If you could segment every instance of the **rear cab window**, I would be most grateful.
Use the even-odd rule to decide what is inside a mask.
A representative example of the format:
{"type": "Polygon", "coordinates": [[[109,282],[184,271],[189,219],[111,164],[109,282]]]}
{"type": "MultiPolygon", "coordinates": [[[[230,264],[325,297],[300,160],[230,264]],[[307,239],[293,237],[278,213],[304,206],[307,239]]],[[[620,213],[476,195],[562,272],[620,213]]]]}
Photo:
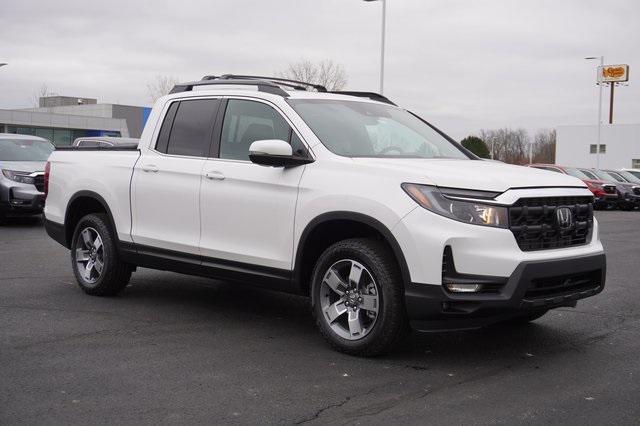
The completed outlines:
{"type": "Polygon", "coordinates": [[[155,150],[162,153],[181,156],[207,157],[212,140],[213,128],[219,105],[219,99],[195,99],[172,102],[167,111],[156,142],[155,150]]]}

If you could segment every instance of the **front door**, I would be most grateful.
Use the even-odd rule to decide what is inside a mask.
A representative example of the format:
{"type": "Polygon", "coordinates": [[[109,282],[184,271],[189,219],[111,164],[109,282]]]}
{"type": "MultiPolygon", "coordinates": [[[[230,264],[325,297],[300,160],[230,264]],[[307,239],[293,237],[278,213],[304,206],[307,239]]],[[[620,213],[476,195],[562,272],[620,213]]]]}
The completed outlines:
{"type": "Polygon", "coordinates": [[[241,99],[228,99],[222,125],[218,158],[209,159],[205,161],[200,201],[202,214],[200,247],[204,263],[211,258],[286,270],[291,270],[294,222],[299,182],[306,166],[284,168],[263,166],[252,163],[249,159],[249,147],[255,140],[280,139],[291,142],[295,151],[302,155],[309,155],[301,141],[281,114],[272,106],[264,102],[241,99]]]}

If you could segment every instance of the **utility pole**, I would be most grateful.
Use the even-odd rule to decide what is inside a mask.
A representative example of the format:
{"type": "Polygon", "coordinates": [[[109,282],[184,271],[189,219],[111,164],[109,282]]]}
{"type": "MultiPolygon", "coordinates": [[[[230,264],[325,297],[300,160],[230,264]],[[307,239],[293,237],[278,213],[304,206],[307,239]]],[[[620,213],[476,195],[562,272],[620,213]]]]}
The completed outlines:
{"type": "MultiPolygon", "coordinates": [[[[379,93],[383,95],[384,83],[384,76],[385,54],[385,45],[386,23],[386,0],[381,0],[382,4],[382,14],[381,37],[381,45],[380,66],[380,70],[379,93]]],[[[378,0],[363,0],[367,2],[376,1],[378,0]]]]}
{"type": "MultiPolygon", "coordinates": [[[[599,169],[600,165],[600,156],[601,134],[602,112],[602,104],[603,84],[598,82],[599,87],[598,108],[597,134],[596,155],[596,168],[599,169]]],[[[585,57],[586,60],[600,59],[600,67],[604,67],[604,56],[600,56],[598,57],[585,57]]]]}

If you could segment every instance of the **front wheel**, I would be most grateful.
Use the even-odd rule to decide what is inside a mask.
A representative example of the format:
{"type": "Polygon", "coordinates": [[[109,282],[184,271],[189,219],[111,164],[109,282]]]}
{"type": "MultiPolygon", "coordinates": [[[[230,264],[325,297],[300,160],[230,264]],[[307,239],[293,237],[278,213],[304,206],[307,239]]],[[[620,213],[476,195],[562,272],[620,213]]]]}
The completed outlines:
{"type": "Polygon", "coordinates": [[[333,244],[318,259],[312,277],[312,297],[313,311],[318,327],[325,338],[335,349],[352,355],[375,356],[391,350],[405,333],[406,327],[406,318],[401,274],[393,255],[387,246],[380,242],[369,239],[350,239],[333,244]]]}
{"type": "Polygon", "coordinates": [[[77,281],[82,290],[88,294],[100,296],[111,296],[117,294],[126,287],[130,279],[132,268],[119,258],[112,228],[106,214],[89,214],[81,219],[76,227],[73,237],[71,255],[72,266],[77,281]]]}

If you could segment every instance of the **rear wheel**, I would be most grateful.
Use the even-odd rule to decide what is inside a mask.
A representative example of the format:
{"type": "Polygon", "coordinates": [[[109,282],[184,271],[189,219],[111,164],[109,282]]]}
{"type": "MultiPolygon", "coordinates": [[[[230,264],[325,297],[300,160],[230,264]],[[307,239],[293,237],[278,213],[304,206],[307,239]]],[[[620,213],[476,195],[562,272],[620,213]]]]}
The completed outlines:
{"type": "Polygon", "coordinates": [[[107,217],[103,214],[91,214],[82,218],[76,227],[73,237],[71,255],[73,270],[77,281],[82,290],[91,295],[104,296],[112,296],[124,289],[128,284],[132,270],[131,266],[122,261],[119,257],[112,229],[107,217]]]}
{"type": "Polygon", "coordinates": [[[392,349],[405,333],[406,317],[404,306],[401,275],[393,255],[385,245],[377,241],[368,239],[349,239],[337,243],[329,247],[319,258],[314,269],[312,285],[312,295],[313,311],[318,327],[325,338],[335,349],[352,355],[369,356],[379,355],[392,349]]]}
{"type": "Polygon", "coordinates": [[[4,213],[0,212],[0,226],[4,225],[6,222],[6,217],[4,213]]]}

